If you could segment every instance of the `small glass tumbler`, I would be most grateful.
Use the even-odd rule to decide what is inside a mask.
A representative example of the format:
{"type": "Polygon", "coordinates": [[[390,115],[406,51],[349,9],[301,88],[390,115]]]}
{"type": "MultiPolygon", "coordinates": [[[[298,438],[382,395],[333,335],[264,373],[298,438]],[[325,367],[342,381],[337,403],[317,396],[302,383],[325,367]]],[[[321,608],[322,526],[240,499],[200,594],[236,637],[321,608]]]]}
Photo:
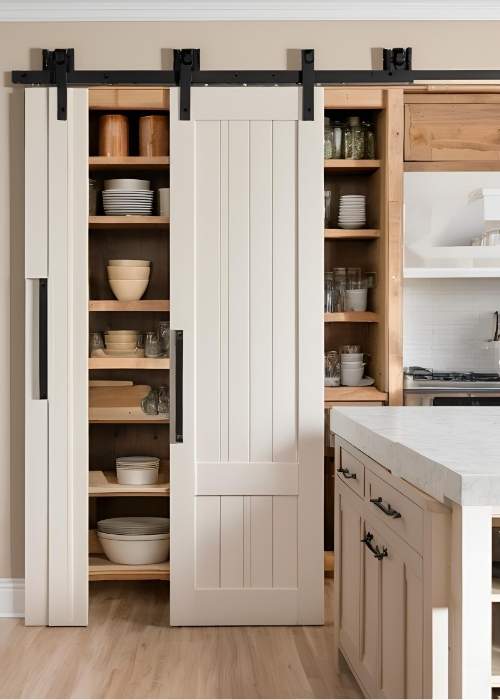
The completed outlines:
{"type": "Polygon", "coordinates": [[[160,385],[158,393],[158,414],[162,415],[168,418],[170,405],[169,400],[169,388],[165,385],[160,385]]]}
{"type": "Polygon", "coordinates": [[[160,343],[161,352],[163,357],[169,357],[170,351],[170,326],[168,321],[161,321],[159,324],[159,328],[158,332],[160,343]]]}
{"type": "Polygon", "coordinates": [[[332,350],[325,353],[325,386],[340,386],[340,360],[338,351],[332,350]]]}
{"type": "Polygon", "coordinates": [[[155,331],[148,331],[146,334],[144,350],[145,354],[145,357],[153,358],[157,358],[161,356],[161,352],[160,341],[158,335],[155,331]]]}
{"type": "Polygon", "coordinates": [[[103,351],[105,346],[104,345],[104,340],[102,332],[92,332],[90,335],[90,356],[93,352],[101,350],[103,351]]]}
{"type": "Polygon", "coordinates": [[[149,393],[141,402],[141,406],[143,411],[148,415],[157,415],[159,407],[159,393],[157,389],[152,389],[149,393]]]}

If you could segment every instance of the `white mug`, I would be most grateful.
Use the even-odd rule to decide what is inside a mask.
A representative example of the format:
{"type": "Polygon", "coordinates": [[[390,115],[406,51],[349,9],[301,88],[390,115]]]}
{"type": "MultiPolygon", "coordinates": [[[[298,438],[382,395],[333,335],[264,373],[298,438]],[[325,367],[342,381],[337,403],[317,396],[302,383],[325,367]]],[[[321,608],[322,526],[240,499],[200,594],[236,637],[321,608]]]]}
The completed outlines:
{"type": "Polygon", "coordinates": [[[170,217],[170,188],[158,188],[159,215],[161,216],[170,217]]]}

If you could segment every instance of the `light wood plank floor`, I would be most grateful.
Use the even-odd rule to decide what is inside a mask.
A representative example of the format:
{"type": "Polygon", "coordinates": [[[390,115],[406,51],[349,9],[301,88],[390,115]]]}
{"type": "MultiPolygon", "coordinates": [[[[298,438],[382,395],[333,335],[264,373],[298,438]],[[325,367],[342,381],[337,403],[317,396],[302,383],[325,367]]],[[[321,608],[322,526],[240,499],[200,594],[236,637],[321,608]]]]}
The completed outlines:
{"type": "Polygon", "coordinates": [[[362,698],[361,693],[348,669],[344,667],[338,676],[333,669],[333,579],[325,581],[327,621],[324,627],[168,628],[168,608],[165,604],[168,583],[158,582],[91,583],[90,628],[25,628],[22,620],[0,620],[0,698],[362,698]]]}

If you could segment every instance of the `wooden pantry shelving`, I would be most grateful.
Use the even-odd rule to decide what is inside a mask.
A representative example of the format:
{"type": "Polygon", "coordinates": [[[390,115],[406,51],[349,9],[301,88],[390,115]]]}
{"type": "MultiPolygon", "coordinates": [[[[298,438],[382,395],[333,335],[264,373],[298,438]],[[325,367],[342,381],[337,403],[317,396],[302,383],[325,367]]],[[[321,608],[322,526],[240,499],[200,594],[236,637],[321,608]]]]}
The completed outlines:
{"type": "Polygon", "coordinates": [[[152,358],[102,357],[89,358],[88,365],[89,369],[99,370],[128,369],[138,369],[165,370],[170,368],[170,362],[169,358],[162,358],[158,359],[152,358]]]}
{"type": "Polygon", "coordinates": [[[89,166],[90,170],[114,170],[118,169],[126,171],[140,169],[140,170],[151,169],[162,169],[170,165],[170,156],[89,156],[89,166]]]}
{"type": "Polygon", "coordinates": [[[137,301],[126,301],[108,300],[89,300],[89,311],[94,312],[170,312],[170,301],[166,300],[152,300],[144,299],[137,301]]]}
{"type": "Polygon", "coordinates": [[[145,414],[144,418],[135,416],[128,417],[120,416],[115,418],[111,417],[107,418],[89,419],[89,424],[130,425],[163,424],[168,425],[171,421],[158,415],[157,416],[145,414]]]}
{"type": "Polygon", "coordinates": [[[146,216],[135,215],[127,216],[113,216],[99,215],[89,217],[89,229],[94,230],[116,228],[158,228],[165,229],[169,224],[169,218],[164,216],[154,216],[156,215],[146,216]]]}
{"type": "Polygon", "coordinates": [[[130,565],[116,564],[111,562],[103,555],[91,555],[89,558],[89,581],[129,581],[152,580],[161,580],[166,581],[170,579],[170,563],[166,562],[148,565],[130,565]]]}
{"type": "Polygon", "coordinates": [[[336,159],[324,160],[324,169],[330,171],[335,171],[339,173],[351,172],[370,173],[380,168],[381,164],[381,160],[356,160],[336,159]]]}
{"type": "Polygon", "coordinates": [[[92,469],[89,474],[89,497],[131,497],[135,496],[156,497],[170,494],[170,484],[165,480],[165,476],[160,472],[159,480],[156,484],[138,486],[124,485],[118,483],[115,471],[97,470],[92,469]]]}
{"type": "Polygon", "coordinates": [[[363,312],[356,312],[353,311],[349,312],[344,312],[324,313],[325,323],[379,323],[379,317],[377,313],[367,311],[363,312]]]}
{"type": "Polygon", "coordinates": [[[361,387],[354,387],[341,386],[337,387],[325,387],[324,399],[326,403],[335,402],[386,402],[388,397],[387,393],[379,390],[375,386],[361,387]]]}
{"type": "Polygon", "coordinates": [[[325,229],[324,234],[325,239],[330,239],[341,240],[345,239],[358,240],[371,240],[380,238],[380,230],[376,229],[340,229],[332,228],[330,229],[325,229]]]}

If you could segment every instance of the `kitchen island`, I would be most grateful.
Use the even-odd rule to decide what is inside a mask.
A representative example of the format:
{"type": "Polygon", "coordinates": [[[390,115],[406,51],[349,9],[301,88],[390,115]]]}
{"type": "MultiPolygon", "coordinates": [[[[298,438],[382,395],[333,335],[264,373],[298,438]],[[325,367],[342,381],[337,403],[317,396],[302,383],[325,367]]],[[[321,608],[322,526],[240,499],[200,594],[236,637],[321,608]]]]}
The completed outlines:
{"type": "Polygon", "coordinates": [[[491,697],[491,687],[500,685],[500,671],[496,670],[496,639],[500,641],[500,620],[495,613],[495,579],[492,586],[492,526],[500,515],[500,407],[373,407],[332,409],[330,420],[331,430],[335,435],[336,467],[335,526],[336,577],[336,636],[338,649],[346,659],[368,697],[491,697]]]}

